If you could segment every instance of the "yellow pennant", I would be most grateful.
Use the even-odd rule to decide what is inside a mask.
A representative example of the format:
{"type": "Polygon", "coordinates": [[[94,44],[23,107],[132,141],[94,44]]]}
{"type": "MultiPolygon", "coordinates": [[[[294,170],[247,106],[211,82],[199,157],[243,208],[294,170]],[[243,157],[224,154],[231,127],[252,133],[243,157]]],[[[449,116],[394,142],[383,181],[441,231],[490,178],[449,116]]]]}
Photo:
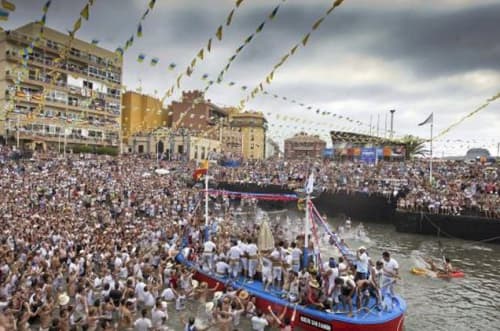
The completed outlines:
{"type": "Polygon", "coordinates": [[[220,26],[219,26],[218,30],[217,28],[216,36],[219,41],[222,40],[223,34],[223,29],[222,25],[220,26]]]}
{"type": "Polygon", "coordinates": [[[316,30],[320,25],[323,22],[324,18],[323,16],[322,18],[321,18],[316,22],[314,24],[312,28],[314,30],[316,30]]]}
{"type": "Polygon", "coordinates": [[[12,3],[6,0],[2,0],[2,2],[1,3],[3,8],[9,11],[13,11],[12,12],[16,10],[16,8],[15,4],[12,3]]]}
{"type": "Polygon", "coordinates": [[[303,47],[304,45],[305,47],[307,43],[311,34],[312,33],[308,33],[302,40],[303,47]]]}
{"type": "Polygon", "coordinates": [[[200,49],[200,51],[199,51],[197,56],[202,60],[203,60],[204,56],[204,49],[202,49],[204,48],[200,49]]]}

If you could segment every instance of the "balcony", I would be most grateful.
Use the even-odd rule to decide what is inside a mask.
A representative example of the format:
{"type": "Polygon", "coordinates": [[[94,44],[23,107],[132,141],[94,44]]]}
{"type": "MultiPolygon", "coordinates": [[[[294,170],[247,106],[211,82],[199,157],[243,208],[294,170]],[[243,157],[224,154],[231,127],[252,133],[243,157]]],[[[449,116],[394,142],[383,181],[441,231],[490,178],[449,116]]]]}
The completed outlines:
{"type": "MultiPolygon", "coordinates": [[[[64,73],[74,75],[75,73],[86,78],[91,77],[93,81],[94,79],[108,86],[112,87],[116,89],[120,89],[121,85],[121,79],[115,79],[108,77],[105,78],[88,72],[88,67],[83,66],[79,66],[75,64],[59,63],[54,62],[52,58],[47,58],[30,55],[28,59],[29,66],[35,66],[46,69],[50,72],[58,71],[64,73]]],[[[10,50],[6,50],[6,56],[9,61],[22,62],[23,58],[18,54],[10,50]]]]}
{"type": "MultiPolygon", "coordinates": [[[[116,65],[114,61],[108,61],[93,54],[79,50],[79,54],[75,53],[76,52],[68,52],[68,58],[93,64],[93,65],[97,65],[103,68],[107,68],[110,67],[117,70],[121,76],[121,66],[116,65]]],[[[59,55],[63,49],[67,48],[69,46],[49,40],[43,42],[43,39],[41,43],[40,40],[35,48],[41,49],[59,55]]],[[[7,36],[7,40],[12,41],[18,42],[24,47],[30,44],[33,38],[15,31],[8,31],[7,36]]],[[[110,53],[114,53],[111,50],[110,53]]]]}

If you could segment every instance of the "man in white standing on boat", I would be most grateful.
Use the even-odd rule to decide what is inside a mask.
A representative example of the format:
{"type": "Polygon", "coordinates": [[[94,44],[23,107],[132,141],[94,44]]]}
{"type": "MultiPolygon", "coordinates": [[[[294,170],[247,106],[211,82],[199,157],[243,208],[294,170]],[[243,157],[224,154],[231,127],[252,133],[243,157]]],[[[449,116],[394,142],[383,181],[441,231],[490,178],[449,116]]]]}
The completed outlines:
{"type": "Polygon", "coordinates": [[[207,267],[209,272],[213,272],[214,268],[214,255],[216,248],[216,244],[210,239],[206,240],[203,245],[204,249],[202,257],[203,259],[203,268],[207,267]]]}
{"type": "Polygon", "coordinates": [[[395,259],[391,257],[389,252],[385,251],[382,255],[383,260],[384,264],[383,271],[382,294],[389,292],[391,296],[395,295],[394,289],[394,285],[396,281],[399,277],[399,264],[395,259]]]}

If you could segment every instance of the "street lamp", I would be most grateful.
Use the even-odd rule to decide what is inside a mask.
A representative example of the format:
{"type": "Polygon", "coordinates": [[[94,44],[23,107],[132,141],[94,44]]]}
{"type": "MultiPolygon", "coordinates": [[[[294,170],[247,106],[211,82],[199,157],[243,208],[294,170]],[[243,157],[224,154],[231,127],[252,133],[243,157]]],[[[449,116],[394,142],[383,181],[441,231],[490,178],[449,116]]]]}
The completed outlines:
{"type": "Polygon", "coordinates": [[[393,129],[394,119],[394,114],[396,110],[395,109],[391,109],[393,110],[390,110],[391,115],[390,128],[390,137],[392,140],[394,133],[393,129]]]}

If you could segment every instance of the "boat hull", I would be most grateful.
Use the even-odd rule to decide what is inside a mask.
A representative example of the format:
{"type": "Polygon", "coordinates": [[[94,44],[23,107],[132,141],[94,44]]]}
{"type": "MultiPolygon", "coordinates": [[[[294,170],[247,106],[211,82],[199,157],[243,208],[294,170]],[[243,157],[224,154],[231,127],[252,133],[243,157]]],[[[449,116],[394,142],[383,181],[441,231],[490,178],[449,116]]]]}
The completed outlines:
{"type": "MultiPolygon", "coordinates": [[[[319,331],[317,330],[331,331],[402,331],[404,320],[404,308],[401,314],[395,316],[395,318],[374,323],[364,322],[362,313],[356,318],[352,318],[352,322],[333,319],[326,320],[316,316],[313,312],[318,310],[302,307],[296,311],[295,326],[308,331],[319,331]]],[[[257,308],[266,313],[269,306],[276,312],[281,312],[287,304],[290,308],[291,304],[284,300],[272,300],[260,295],[246,286],[241,286],[256,298],[256,304],[257,308]]],[[[221,280],[211,275],[201,272],[196,272],[194,278],[201,282],[207,282],[211,288],[218,284],[220,289],[221,280]]],[[[293,309],[289,308],[286,316],[291,317],[293,309]]],[[[342,316],[330,312],[329,316],[342,316]]]]}

